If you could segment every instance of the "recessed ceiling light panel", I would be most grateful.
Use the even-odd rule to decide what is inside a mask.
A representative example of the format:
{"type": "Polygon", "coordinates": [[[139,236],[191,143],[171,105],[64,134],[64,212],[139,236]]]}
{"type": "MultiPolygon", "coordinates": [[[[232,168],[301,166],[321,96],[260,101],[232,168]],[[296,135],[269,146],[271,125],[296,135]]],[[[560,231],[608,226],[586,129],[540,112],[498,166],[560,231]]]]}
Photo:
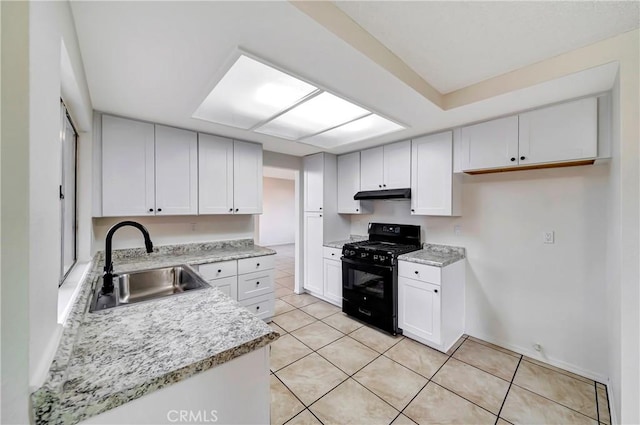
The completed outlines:
{"type": "Polygon", "coordinates": [[[192,116],[196,118],[243,129],[249,129],[282,112],[318,89],[314,86],[248,57],[243,55],[234,64],[209,94],[192,116]]]}
{"type": "Polygon", "coordinates": [[[242,54],[213,89],[194,113],[192,117],[216,123],[252,131],[285,139],[300,141],[322,147],[330,148],[400,130],[405,128],[346,100],[290,75],[242,54]]]}
{"type": "Polygon", "coordinates": [[[324,131],[369,114],[369,111],[329,93],[324,92],[302,103],[255,130],[257,132],[285,138],[295,140],[324,131]]]}
{"type": "Polygon", "coordinates": [[[404,127],[380,116],[375,114],[372,114],[325,132],[303,140],[306,143],[325,148],[331,148],[379,136],[404,129],[404,127]]]}

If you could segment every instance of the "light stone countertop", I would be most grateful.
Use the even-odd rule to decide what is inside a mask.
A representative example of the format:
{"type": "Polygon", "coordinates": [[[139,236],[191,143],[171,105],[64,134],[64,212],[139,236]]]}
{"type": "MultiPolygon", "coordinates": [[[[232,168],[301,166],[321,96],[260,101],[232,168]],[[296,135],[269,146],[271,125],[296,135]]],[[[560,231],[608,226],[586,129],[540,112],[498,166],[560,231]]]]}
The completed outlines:
{"type": "MultiPolygon", "coordinates": [[[[99,252],[94,259],[93,270],[88,275],[66,323],[58,349],[44,385],[32,394],[33,417],[37,424],[74,424],[166,386],[184,379],[267,345],[279,337],[268,325],[214,287],[206,288],[161,299],[88,314],[88,304],[94,287],[102,274],[103,254],[99,252]]],[[[119,250],[113,253],[114,271],[121,272],[184,264],[200,264],[276,254],[273,250],[253,245],[251,240],[232,241],[157,247],[150,255],[142,249],[119,250]]]]}
{"type": "Polygon", "coordinates": [[[428,244],[423,244],[423,249],[398,256],[398,261],[406,261],[438,267],[444,267],[467,257],[465,248],[444,245],[428,244]]]}
{"type": "Polygon", "coordinates": [[[367,236],[355,235],[350,235],[350,238],[348,239],[341,240],[324,243],[324,246],[327,247],[339,249],[342,249],[344,244],[354,242],[366,240],[369,238],[367,236]]]}

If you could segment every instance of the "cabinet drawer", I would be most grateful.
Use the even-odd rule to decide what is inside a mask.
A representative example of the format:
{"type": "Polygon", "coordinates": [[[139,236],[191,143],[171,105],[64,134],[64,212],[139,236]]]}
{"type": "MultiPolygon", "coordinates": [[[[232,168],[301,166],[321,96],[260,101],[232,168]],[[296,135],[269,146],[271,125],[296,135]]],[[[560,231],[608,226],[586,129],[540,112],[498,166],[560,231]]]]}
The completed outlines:
{"type": "Polygon", "coordinates": [[[323,258],[325,258],[335,260],[340,260],[342,254],[342,250],[340,249],[325,246],[324,248],[323,246],[323,258]]]}
{"type": "Polygon", "coordinates": [[[265,320],[269,319],[273,316],[274,308],[274,293],[263,295],[263,296],[252,298],[245,300],[239,301],[239,304],[243,306],[259,318],[265,320]]]}
{"type": "Polygon", "coordinates": [[[230,261],[220,262],[216,263],[204,264],[199,265],[199,273],[207,280],[217,279],[224,278],[231,276],[235,276],[237,273],[237,263],[235,259],[230,261]]]}
{"type": "Polygon", "coordinates": [[[398,261],[398,275],[404,277],[439,285],[441,282],[441,268],[439,267],[432,266],[405,261],[398,261]]]}
{"type": "Polygon", "coordinates": [[[243,274],[266,270],[274,268],[274,255],[257,257],[242,259],[238,260],[238,274],[243,274]]]}
{"type": "Polygon", "coordinates": [[[266,271],[260,271],[238,276],[238,300],[243,300],[254,297],[273,292],[273,275],[274,273],[271,269],[266,271]]]}
{"type": "Polygon", "coordinates": [[[237,276],[234,275],[229,277],[218,279],[209,280],[208,282],[211,286],[215,286],[222,292],[234,300],[237,300],[237,276]]]}

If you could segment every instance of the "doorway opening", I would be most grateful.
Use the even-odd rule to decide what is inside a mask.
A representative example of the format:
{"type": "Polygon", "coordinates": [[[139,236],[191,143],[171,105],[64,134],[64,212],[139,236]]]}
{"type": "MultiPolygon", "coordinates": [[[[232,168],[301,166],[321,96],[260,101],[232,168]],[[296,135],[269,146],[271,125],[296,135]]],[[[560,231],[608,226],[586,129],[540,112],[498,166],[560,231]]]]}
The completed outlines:
{"type": "Polygon", "coordinates": [[[299,171],[288,169],[265,166],[263,170],[263,213],[256,216],[254,231],[254,239],[257,244],[273,249],[277,252],[275,260],[276,269],[275,274],[276,292],[287,293],[299,292],[296,288],[298,264],[299,216],[299,171]]]}

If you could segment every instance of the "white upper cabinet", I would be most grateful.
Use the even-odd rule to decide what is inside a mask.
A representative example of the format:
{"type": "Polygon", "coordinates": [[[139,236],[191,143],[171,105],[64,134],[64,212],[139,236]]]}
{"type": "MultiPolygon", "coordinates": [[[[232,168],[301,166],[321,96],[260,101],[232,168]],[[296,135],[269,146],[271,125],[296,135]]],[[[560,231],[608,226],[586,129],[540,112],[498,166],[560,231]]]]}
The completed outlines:
{"type": "Polygon", "coordinates": [[[411,189],[411,215],[434,215],[445,216],[460,215],[461,195],[460,177],[453,174],[453,135],[451,131],[423,137],[412,140],[411,189]]]}
{"type": "Polygon", "coordinates": [[[528,112],[519,115],[519,165],[555,162],[595,158],[597,154],[597,98],[588,98],[528,112]]]}
{"type": "Polygon", "coordinates": [[[546,164],[581,161],[597,158],[598,130],[598,98],[587,98],[535,110],[462,128],[460,140],[460,167],[463,171],[486,170],[505,168],[516,168],[546,164]]]}
{"type": "Polygon", "coordinates": [[[512,116],[461,128],[461,168],[464,170],[496,168],[517,165],[518,149],[518,116],[512,116]]]}
{"type": "Polygon", "coordinates": [[[383,147],[379,147],[361,151],[360,185],[362,191],[380,190],[382,187],[384,179],[384,152],[383,147]]]}
{"type": "Polygon", "coordinates": [[[304,174],[304,210],[311,212],[319,212],[323,211],[324,191],[324,157],[322,153],[311,155],[303,158],[304,174]]]}
{"type": "Polygon", "coordinates": [[[155,125],[155,133],[156,211],[156,215],[194,215],[198,213],[198,178],[197,174],[198,168],[197,133],[175,128],[155,125]]]}
{"type": "Polygon", "coordinates": [[[155,166],[154,125],[147,123],[110,116],[102,115],[102,216],[131,216],[154,215],[155,211],[155,166]]]}
{"type": "Polygon", "coordinates": [[[199,200],[199,214],[233,214],[234,168],[234,143],[231,139],[200,133],[198,146],[199,200]]]}
{"type": "Polygon", "coordinates": [[[263,159],[262,146],[258,144],[231,140],[222,137],[209,135],[200,133],[199,138],[199,214],[262,214],[263,168],[263,159]]]}
{"type": "Polygon", "coordinates": [[[384,150],[384,174],[383,189],[398,189],[410,187],[411,175],[410,167],[411,163],[411,141],[404,141],[383,146],[384,150]]]}
{"type": "Polygon", "coordinates": [[[338,196],[338,213],[349,214],[359,214],[363,213],[363,206],[361,202],[353,199],[354,195],[361,190],[360,185],[361,174],[360,171],[360,151],[348,154],[338,156],[337,161],[337,178],[338,182],[337,186],[338,196]]]}
{"type": "Polygon", "coordinates": [[[263,183],[263,156],[262,145],[248,142],[234,141],[233,165],[234,185],[233,197],[234,201],[234,214],[258,214],[262,213],[263,183]]]}
{"type": "Polygon", "coordinates": [[[406,188],[410,187],[411,171],[410,173],[411,157],[411,146],[410,141],[403,141],[376,148],[368,149],[361,152],[361,178],[360,185],[362,191],[406,188]]]}

